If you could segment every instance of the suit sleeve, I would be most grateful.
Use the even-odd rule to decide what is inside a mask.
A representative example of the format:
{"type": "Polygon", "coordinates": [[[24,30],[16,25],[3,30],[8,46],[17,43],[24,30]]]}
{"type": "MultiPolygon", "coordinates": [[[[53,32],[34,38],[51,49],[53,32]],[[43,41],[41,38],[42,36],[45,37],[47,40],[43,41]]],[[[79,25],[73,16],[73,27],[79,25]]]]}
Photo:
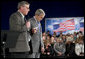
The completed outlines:
{"type": "Polygon", "coordinates": [[[44,45],[42,37],[42,26],[41,29],[41,47],[45,48],[44,47],[44,45]]]}

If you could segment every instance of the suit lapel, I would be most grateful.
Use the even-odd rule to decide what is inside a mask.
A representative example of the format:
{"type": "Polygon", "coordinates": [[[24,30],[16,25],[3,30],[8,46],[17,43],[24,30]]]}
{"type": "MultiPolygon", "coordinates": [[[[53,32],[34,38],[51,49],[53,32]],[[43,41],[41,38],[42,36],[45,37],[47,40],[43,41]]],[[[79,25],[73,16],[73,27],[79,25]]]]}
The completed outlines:
{"type": "Polygon", "coordinates": [[[25,23],[24,19],[20,13],[20,12],[17,11],[17,13],[20,17],[22,25],[23,24],[25,23]]]}
{"type": "Polygon", "coordinates": [[[16,13],[21,17],[23,16],[21,15],[20,12],[17,11],[16,13]]]}
{"type": "Polygon", "coordinates": [[[34,22],[32,23],[35,23],[36,27],[38,27],[39,29],[38,24],[34,17],[33,16],[34,22]]]}

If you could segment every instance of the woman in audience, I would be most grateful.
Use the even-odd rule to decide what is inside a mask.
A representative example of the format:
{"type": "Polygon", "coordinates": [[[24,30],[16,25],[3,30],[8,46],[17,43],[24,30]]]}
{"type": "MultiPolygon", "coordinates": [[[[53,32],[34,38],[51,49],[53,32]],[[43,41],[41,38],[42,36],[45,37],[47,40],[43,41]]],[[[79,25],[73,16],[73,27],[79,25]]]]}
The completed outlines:
{"type": "Polygon", "coordinates": [[[77,38],[77,33],[75,31],[73,35],[74,37],[75,42],[77,38]]]}
{"type": "Polygon", "coordinates": [[[84,41],[84,36],[81,34],[80,33],[77,39],[76,38],[76,43],[80,42],[78,41],[81,40],[83,39],[84,41]]]}
{"type": "Polygon", "coordinates": [[[56,44],[56,41],[55,40],[53,35],[51,38],[50,45],[51,43],[51,55],[52,57],[55,56],[55,52],[53,48],[55,42],[56,44]]]}
{"type": "Polygon", "coordinates": [[[62,37],[63,42],[65,43],[66,41],[66,36],[64,34],[62,37]]]}
{"type": "Polygon", "coordinates": [[[53,34],[54,38],[55,38],[57,34],[56,33],[55,31],[53,34]]]}
{"type": "Polygon", "coordinates": [[[42,35],[42,38],[45,45],[46,38],[46,34],[45,31],[42,35]]]}
{"type": "Polygon", "coordinates": [[[51,40],[50,43],[53,44],[56,42],[54,36],[51,36],[51,40]]]}
{"type": "Polygon", "coordinates": [[[46,58],[51,57],[51,52],[52,48],[50,42],[46,42],[48,43],[46,44],[44,53],[43,53],[46,58]]]}
{"type": "Polygon", "coordinates": [[[49,42],[49,44],[51,40],[51,36],[47,35],[46,38],[46,42],[49,42]]]}
{"type": "Polygon", "coordinates": [[[84,56],[84,42],[82,38],[80,41],[79,39],[79,42],[75,44],[75,52],[77,56],[84,56]]]}

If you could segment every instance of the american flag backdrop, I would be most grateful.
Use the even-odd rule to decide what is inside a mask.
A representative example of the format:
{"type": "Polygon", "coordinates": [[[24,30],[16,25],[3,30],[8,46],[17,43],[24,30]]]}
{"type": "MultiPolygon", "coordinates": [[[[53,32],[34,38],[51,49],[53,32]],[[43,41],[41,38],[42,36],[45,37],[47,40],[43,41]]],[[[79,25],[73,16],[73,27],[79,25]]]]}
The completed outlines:
{"type": "MultiPolygon", "coordinates": [[[[59,28],[55,30],[54,31],[54,32],[65,31],[70,30],[74,30],[75,28],[75,24],[74,19],[71,19],[60,23],[59,26],[59,28]]],[[[57,26],[57,25],[56,24],[56,26],[57,26]]]]}
{"type": "Polygon", "coordinates": [[[67,18],[46,18],[45,24],[46,22],[45,27],[45,31],[50,31],[51,34],[53,34],[53,32],[59,33],[61,30],[64,34],[69,33],[73,33],[75,31],[76,32],[82,30],[80,31],[84,31],[84,17],[71,17],[67,18]]]}

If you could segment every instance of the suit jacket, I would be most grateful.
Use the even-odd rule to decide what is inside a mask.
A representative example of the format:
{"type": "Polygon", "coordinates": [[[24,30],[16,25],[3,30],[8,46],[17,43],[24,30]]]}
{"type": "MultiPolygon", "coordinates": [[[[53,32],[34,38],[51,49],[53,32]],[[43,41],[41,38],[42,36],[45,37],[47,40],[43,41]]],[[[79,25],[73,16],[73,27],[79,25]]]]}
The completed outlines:
{"type": "Polygon", "coordinates": [[[65,53],[66,55],[69,54],[69,56],[75,56],[75,44],[73,43],[69,43],[71,44],[66,44],[66,52],[65,53]]]}
{"type": "Polygon", "coordinates": [[[40,31],[39,33],[39,28],[38,24],[34,18],[30,18],[29,20],[31,24],[30,31],[34,28],[37,28],[37,33],[32,34],[32,31],[31,34],[31,44],[30,42],[31,46],[31,52],[40,52],[42,46],[43,48],[44,46],[42,38],[42,28],[40,23],[40,31]]]}
{"type": "Polygon", "coordinates": [[[29,34],[27,34],[28,28],[26,27],[24,19],[20,13],[21,12],[16,11],[18,12],[13,13],[10,17],[9,24],[10,22],[10,30],[13,31],[17,31],[21,32],[19,36],[18,37],[16,44],[17,45],[13,48],[10,48],[9,51],[12,52],[23,52],[30,51],[30,48],[28,43],[30,36],[29,38],[29,34]]]}

